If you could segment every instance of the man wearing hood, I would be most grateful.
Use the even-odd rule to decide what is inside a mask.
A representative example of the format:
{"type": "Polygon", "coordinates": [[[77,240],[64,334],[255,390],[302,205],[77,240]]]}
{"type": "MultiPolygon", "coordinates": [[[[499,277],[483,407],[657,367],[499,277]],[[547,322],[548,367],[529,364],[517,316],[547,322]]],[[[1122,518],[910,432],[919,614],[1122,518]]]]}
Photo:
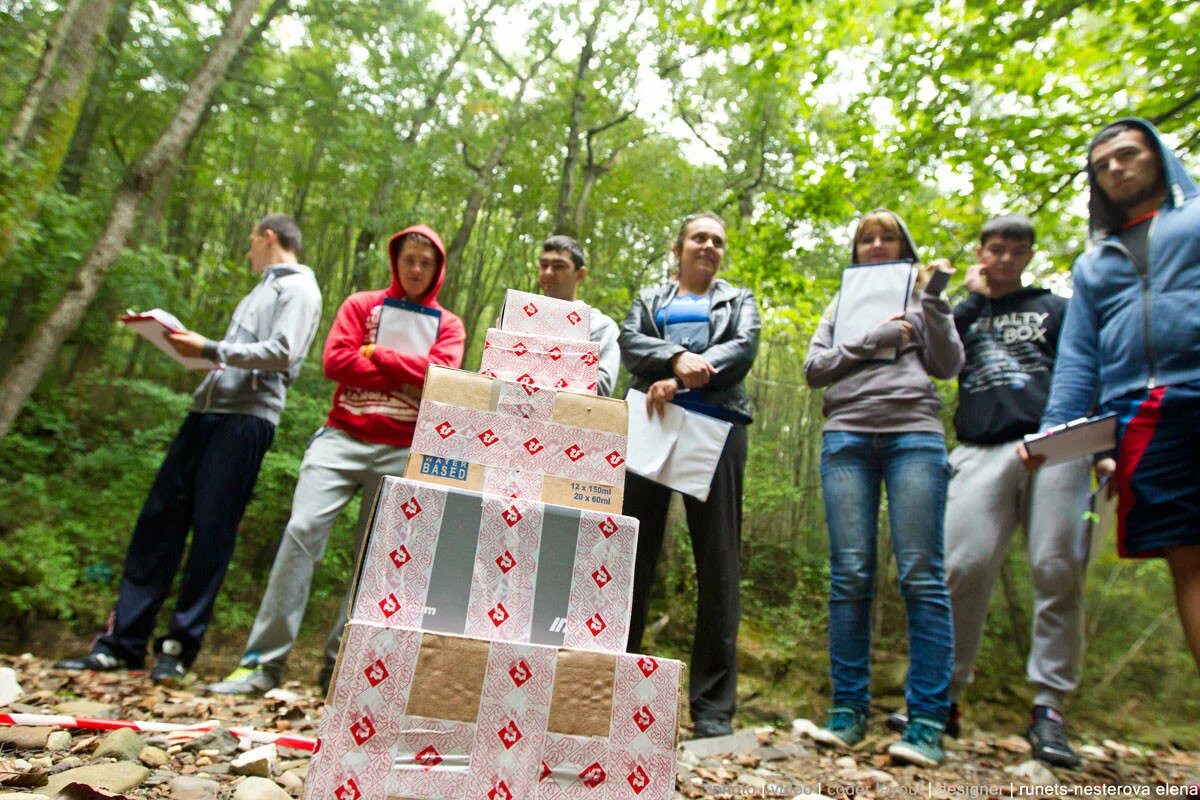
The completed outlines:
{"type": "Polygon", "coordinates": [[[1088,154],[1091,247],[1075,261],[1072,273],[1074,293],[1068,305],[1049,401],[1042,419],[1043,429],[1086,415],[1098,401],[1102,412],[1116,412],[1119,420],[1117,457],[1099,460],[1096,471],[1114,476],[1118,497],[1118,549],[1123,558],[1165,557],[1172,576],[1178,613],[1194,659],[1200,669],[1200,450],[1194,446],[1200,427],[1200,216],[1196,185],[1154,127],[1143,120],[1127,118],[1105,127],[1090,144],[1088,154]]]}
{"type": "Polygon", "coordinates": [[[279,214],[265,217],[251,230],[247,259],[261,279],[237,307],[223,339],[215,342],[193,331],[175,331],[167,337],[182,356],[208,358],[218,365],[198,386],[191,409],[170,446],[137,521],[126,559],[120,592],[108,625],[87,656],[58,661],[56,668],[110,670],[141,667],[154,624],[181,563],[190,527],[193,536],[166,636],[155,641],[156,661],[149,677],[157,684],[181,682],[197,655],[235,546],[237,529],[256,482],[261,462],[273,439],[288,387],[298,375],[320,321],[321,295],[311,268],[297,262],[301,241],[301,230],[291,218],[279,214]]]}
{"type": "Polygon", "coordinates": [[[959,378],[958,405],[954,419],[958,445],[950,456],[951,469],[945,529],[946,569],[955,625],[955,661],[950,692],[952,702],[948,733],[958,735],[958,700],[972,679],[992,591],[1016,527],[1024,528],[1034,589],[1033,634],[1026,674],[1034,690],[1032,721],[1027,733],[1036,758],[1057,766],[1077,767],[1081,760],[1067,741],[1063,715],[1066,698],[1078,687],[1083,655],[1083,589],[1086,561],[1082,518],[1091,485],[1087,459],[1052,466],[1031,477],[1023,468],[1012,446],[1025,435],[1036,432],[1046,403],[1067,301],[1043,288],[1022,286],[1022,273],[1032,259],[1036,232],[1028,218],[1016,214],[997,217],[984,224],[976,253],[979,262],[969,269],[964,283],[970,295],[953,309],[955,321],[967,358],[959,378]]]}
{"type": "MultiPolygon", "coordinates": [[[[444,279],[445,249],[437,233],[421,224],[394,234],[389,243],[392,283],[388,289],[355,293],[343,302],[325,343],[324,375],[338,383],[326,423],[312,438],[301,465],[290,518],[283,535],[240,665],[224,680],[207,688],[217,694],[262,694],[279,684],[287,657],[297,637],[307,603],[314,569],[321,559],[336,517],[360,489],[364,498],[359,524],[360,534],[370,511],[370,500],[384,475],[403,475],[414,432],[425,373],[430,364],[459,368],[463,357],[465,333],[461,319],[439,306],[436,299],[444,279]],[[433,343],[428,352],[408,352],[376,343],[382,312],[399,301],[438,320],[433,343]]],[[[338,648],[346,607],[329,636],[321,682],[327,683],[338,648]]]]}

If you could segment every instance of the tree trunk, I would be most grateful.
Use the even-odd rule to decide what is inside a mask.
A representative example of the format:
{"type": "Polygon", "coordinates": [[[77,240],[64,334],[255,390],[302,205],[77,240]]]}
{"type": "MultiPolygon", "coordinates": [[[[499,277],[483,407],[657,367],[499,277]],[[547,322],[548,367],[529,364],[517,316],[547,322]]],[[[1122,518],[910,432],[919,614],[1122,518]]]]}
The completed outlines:
{"type": "Polygon", "coordinates": [[[111,79],[130,28],[130,11],[133,0],[119,0],[107,33],[105,45],[95,67],[85,101],[63,164],[61,174],[62,188],[69,194],[77,196],[80,192],[92,150],[94,138],[99,128],[101,113],[111,79]]]}
{"type": "Polygon", "coordinates": [[[597,5],[594,17],[585,32],[585,38],[578,61],[573,85],[570,116],[567,128],[566,149],[561,171],[560,188],[555,219],[554,233],[575,234],[571,199],[574,193],[575,175],[575,165],[578,160],[581,143],[582,121],[586,99],[586,82],[594,52],[595,42],[600,22],[605,12],[605,5],[602,1],[597,5]]]}
{"type": "Polygon", "coordinates": [[[73,26],[82,4],[82,0],[68,0],[47,39],[38,67],[14,116],[10,130],[4,144],[4,155],[11,160],[25,146],[44,92],[54,73],[61,53],[65,49],[67,37],[73,26]]]}
{"type": "MultiPolygon", "coordinates": [[[[22,223],[36,212],[42,192],[51,187],[56,179],[76,127],[99,48],[99,41],[114,7],[115,0],[93,0],[84,13],[75,14],[62,42],[61,52],[69,55],[65,58],[53,58],[54,68],[50,70],[43,87],[31,86],[26,95],[36,95],[36,107],[28,124],[20,120],[5,145],[6,153],[22,162],[15,178],[0,180],[0,196],[9,210],[0,220],[0,264],[6,259],[22,223]]],[[[35,83],[42,79],[40,67],[35,83]]],[[[21,114],[30,113],[23,108],[21,114]]]]}
{"type": "Polygon", "coordinates": [[[163,133],[144,156],[128,170],[118,191],[102,233],[84,259],[57,306],[30,337],[12,366],[0,381],[0,441],[6,435],[65,339],[74,332],[99,289],[106,274],[123,247],[135,222],[137,209],[154,178],[173,160],[179,157],[216,87],[223,79],[231,61],[243,44],[259,0],[234,0],[224,30],[190,84],[187,92],[163,133]]]}

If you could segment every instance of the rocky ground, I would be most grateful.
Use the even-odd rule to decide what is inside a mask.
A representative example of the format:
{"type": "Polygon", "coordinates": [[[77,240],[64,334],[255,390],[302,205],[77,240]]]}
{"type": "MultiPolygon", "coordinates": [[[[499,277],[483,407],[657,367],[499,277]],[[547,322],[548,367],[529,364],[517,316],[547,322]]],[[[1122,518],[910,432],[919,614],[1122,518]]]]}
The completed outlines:
{"type": "MultiPolygon", "coordinates": [[[[228,732],[235,727],[314,738],[323,703],[312,688],[292,683],[260,699],[219,698],[204,695],[200,686],[172,690],[151,685],[144,673],[70,674],[50,669],[48,663],[30,656],[0,657],[0,713],[53,714],[191,725],[218,721],[221,727],[201,735],[159,732],[69,730],[50,726],[0,726],[0,800],[34,800],[63,797],[73,800],[99,800],[114,796],[155,800],[285,800],[302,795],[310,756],[305,750],[246,742],[228,732]]],[[[877,733],[848,753],[818,748],[804,733],[813,723],[798,719],[790,727],[740,730],[731,737],[684,742],[679,750],[676,798],[809,796],[881,798],[919,797],[945,799],[1012,796],[1047,797],[1179,797],[1200,792],[1200,752],[1173,749],[1145,750],[1110,740],[1082,746],[1086,764],[1079,770],[1050,769],[1029,758],[1029,745],[1018,735],[971,730],[963,740],[949,740],[947,761],[936,771],[893,765],[885,751],[896,735],[885,733],[881,720],[875,720],[877,733]]]]}

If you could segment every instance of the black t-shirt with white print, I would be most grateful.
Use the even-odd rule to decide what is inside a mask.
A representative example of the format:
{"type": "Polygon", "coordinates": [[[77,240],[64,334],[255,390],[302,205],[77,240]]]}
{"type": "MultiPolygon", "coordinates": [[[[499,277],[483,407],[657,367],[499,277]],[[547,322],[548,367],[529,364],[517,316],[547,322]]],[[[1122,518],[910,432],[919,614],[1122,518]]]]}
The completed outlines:
{"type": "Polygon", "coordinates": [[[959,394],[954,423],[959,440],[974,444],[987,445],[1008,442],[1037,431],[1041,416],[1048,398],[1055,357],[1067,301],[1045,289],[1023,288],[993,300],[975,292],[954,308],[955,323],[964,345],[966,360],[959,377],[959,394]]]}

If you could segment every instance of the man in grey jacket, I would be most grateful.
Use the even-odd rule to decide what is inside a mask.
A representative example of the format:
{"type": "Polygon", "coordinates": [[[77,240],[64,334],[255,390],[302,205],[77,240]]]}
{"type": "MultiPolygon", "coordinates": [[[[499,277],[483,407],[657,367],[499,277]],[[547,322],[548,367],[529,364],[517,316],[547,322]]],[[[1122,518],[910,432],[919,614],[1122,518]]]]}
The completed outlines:
{"type": "MultiPolygon", "coordinates": [[[[576,302],[578,286],[587,276],[584,251],[574,238],[564,235],[554,235],[544,241],[538,264],[539,287],[544,295],[561,300],[576,302]]],[[[592,306],[590,317],[589,340],[600,345],[598,393],[603,396],[611,396],[614,389],[620,362],[617,324],[610,318],[592,306]]]]}
{"type": "Polygon", "coordinates": [[[251,232],[247,259],[261,280],[238,305],[223,340],[214,341],[190,331],[167,334],[180,355],[210,358],[216,365],[195,391],[193,405],[166,455],[138,519],[126,557],[119,597],[107,626],[86,656],[58,661],[56,668],[106,670],[141,667],[157,616],[181,563],[189,527],[194,536],[180,583],[179,595],[165,635],[154,642],[157,659],[149,677],[158,684],[181,682],[197,654],[234,548],[237,529],[257,478],[262,459],[271,443],[288,387],[296,377],[313,340],[320,318],[321,296],[312,270],[296,261],[302,238],[296,222],[283,215],[268,215],[251,232]]]}

